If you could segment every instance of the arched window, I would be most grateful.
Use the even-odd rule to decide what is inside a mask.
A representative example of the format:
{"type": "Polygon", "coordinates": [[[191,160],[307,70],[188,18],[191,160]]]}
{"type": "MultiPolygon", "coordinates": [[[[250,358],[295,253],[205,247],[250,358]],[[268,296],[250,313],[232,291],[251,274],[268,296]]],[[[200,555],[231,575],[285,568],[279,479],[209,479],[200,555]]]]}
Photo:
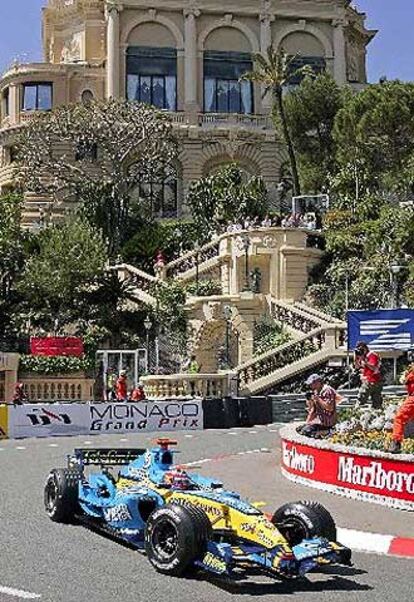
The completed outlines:
{"type": "Polygon", "coordinates": [[[253,87],[250,81],[240,81],[241,76],[252,70],[253,66],[251,56],[251,50],[249,42],[243,33],[233,27],[219,27],[211,32],[206,39],[204,45],[204,112],[253,114],[253,87]]]}
{"type": "Polygon", "coordinates": [[[83,104],[87,104],[93,101],[94,97],[94,95],[92,91],[88,89],[86,89],[82,92],[81,97],[81,101],[83,104]]]}
{"type": "Polygon", "coordinates": [[[149,173],[147,169],[142,171],[140,182],[134,191],[132,196],[134,200],[138,202],[143,213],[149,217],[160,218],[170,218],[177,217],[178,211],[178,197],[179,191],[177,170],[172,166],[168,165],[164,165],[157,169],[151,170],[149,173]]]}
{"type": "MultiPolygon", "coordinates": [[[[322,44],[315,36],[307,32],[292,32],[285,37],[282,41],[281,46],[288,55],[296,57],[291,66],[292,73],[306,65],[312,68],[314,74],[320,74],[326,70],[326,65],[325,52],[322,44]]],[[[297,74],[289,83],[296,85],[300,83],[302,76],[297,74]]]]}
{"type": "Polygon", "coordinates": [[[128,47],[127,54],[127,99],[150,104],[158,108],[175,111],[177,107],[177,53],[175,48],[162,48],[139,46],[128,47]]]}
{"type": "Polygon", "coordinates": [[[214,51],[205,51],[204,56],[204,111],[207,112],[253,114],[253,87],[251,82],[245,81],[240,81],[240,77],[247,72],[252,70],[252,63],[250,55],[245,53],[214,51]]]}

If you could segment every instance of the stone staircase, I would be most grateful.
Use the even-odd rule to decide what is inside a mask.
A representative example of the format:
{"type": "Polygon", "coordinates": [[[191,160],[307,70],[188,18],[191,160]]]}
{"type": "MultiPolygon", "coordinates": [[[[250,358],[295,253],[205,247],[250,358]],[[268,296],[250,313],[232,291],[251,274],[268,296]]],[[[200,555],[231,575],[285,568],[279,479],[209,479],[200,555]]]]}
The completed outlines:
{"type": "Polygon", "coordinates": [[[249,361],[236,368],[239,386],[239,393],[243,395],[254,395],[301,374],[309,370],[326,363],[333,358],[342,358],[346,356],[346,349],[343,344],[346,325],[339,323],[321,325],[293,341],[268,352],[249,361]]]}
{"type": "MultiPolygon", "coordinates": [[[[243,395],[257,394],[329,361],[333,358],[345,357],[346,326],[343,322],[295,300],[276,298],[292,290],[283,285],[283,279],[277,285],[274,279],[279,270],[277,260],[268,276],[268,292],[258,294],[247,293],[254,299],[261,297],[263,311],[285,326],[291,333],[294,340],[237,366],[228,373],[228,377],[233,383],[237,380],[239,393],[243,395]]],[[[232,304],[239,310],[233,326],[237,326],[242,311],[246,311],[246,295],[240,284],[244,279],[245,252],[240,244],[241,232],[223,234],[207,244],[190,252],[167,264],[155,266],[156,277],[127,264],[120,264],[108,268],[117,273],[121,281],[126,283],[131,300],[153,306],[157,303],[152,291],[155,285],[167,286],[168,281],[175,280],[189,282],[211,273],[220,276],[222,285],[222,296],[215,296],[213,302],[210,298],[197,299],[203,304],[220,305],[221,301],[232,304]],[[229,271],[233,269],[233,277],[229,271]]],[[[304,259],[310,251],[305,245],[302,252],[298,242],[307,234],[274,229],[262,231],[249,231],[251,262],[268,257],[271,262],[280,243],[280,253],[303,253],[304,259]],[[295,241],[296,247],[289,244],[289,235],[295,241]]],[[[200,307],[197,316],[193,307],[194,324],[200,323],[200,307]]],[[[179,375],[179,381],[185,380],[185,375],[179,375]]],[[[184,381],[178,388],[186,389],[184,381]]]]}

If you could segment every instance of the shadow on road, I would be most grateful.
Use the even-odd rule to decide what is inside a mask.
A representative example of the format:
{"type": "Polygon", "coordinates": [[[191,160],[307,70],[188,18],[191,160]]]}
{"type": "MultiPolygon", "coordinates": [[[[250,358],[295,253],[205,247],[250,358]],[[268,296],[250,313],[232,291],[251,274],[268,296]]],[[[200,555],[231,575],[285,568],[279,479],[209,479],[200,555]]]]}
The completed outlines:
{"type": "Polygon", "coordinates": [[[240,581],[236,581],[229,579],[225,580],[204,574],[196,577],[207,581],[222,590],[232,594],[256,596],[274,595],[279,594],[291,595],[301,593],[344,592],[357,592],[370,591],[374,588],[366,584],[361,584],[347,577],[366,574],[366,571],[352,568],[353,567],[326,567],[323,573],[326,575],[336,572],[332,577],[318,581],[311,581],[306,578],[300,578],[295,580],[275,581],[254,581],[251,579],[240,581]]]}

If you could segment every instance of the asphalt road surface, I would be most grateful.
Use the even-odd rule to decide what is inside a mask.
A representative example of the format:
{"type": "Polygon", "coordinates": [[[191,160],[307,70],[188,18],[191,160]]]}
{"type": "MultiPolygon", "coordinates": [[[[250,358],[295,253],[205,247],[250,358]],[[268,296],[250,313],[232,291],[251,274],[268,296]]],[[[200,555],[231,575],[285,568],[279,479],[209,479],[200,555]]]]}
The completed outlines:
{"type": "MultiPolygon", "coordinates": [[[[230,586],[219,580],[206,579],[205,574],[196,574],[183,578],[171,578],[157,574],[142,554],[80,526],[55,524],[48,519],[43,509],[43,489],[45,478],[51,468],[66,466],[66,456],[74,447],[91,446],[143,447],[152,445],[152,437],[145,435],[112,436],[102,435],[87,440],[83,437],[9,441],[0,441],[0,602],[35,599],[45,602],[148,602],[176,600],[181,602],[252,601],[265,600],[315,602],[337,600],[341,602],[408,602],[414,599],[414,560],[355,553],[353,568],[329,567],[322,573],[312,573],[308,578],[287,583],[276,582],[264,577],[253,576],[230,586]]],[[[286,501],[304,498],[317,499],[327,506],[334,516],[339,526],[408,537],[414,537],[414,518],[412,514],[349,500],[295,485],[284,479],[279,473],[278,426],[185,433],[179,434],[180,450],[179,463],[202,461],[197,471],[223,479],[229,488],[237,490],[254,502],[262,502],[270,512],[286,501]]]]}

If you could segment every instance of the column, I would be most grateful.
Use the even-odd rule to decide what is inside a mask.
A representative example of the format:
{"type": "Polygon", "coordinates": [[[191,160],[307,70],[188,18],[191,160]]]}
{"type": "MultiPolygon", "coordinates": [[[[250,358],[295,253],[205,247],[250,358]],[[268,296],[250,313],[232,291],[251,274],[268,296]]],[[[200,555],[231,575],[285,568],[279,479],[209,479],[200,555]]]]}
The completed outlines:
{"type": "Polygon", "coordinates": [[[200,16],[200,11],[195,9],[192,9],[184,11],[185,28],[185,42],[184,63],[185,61],[184,86],[185,96],[184,98],[185,110],[189,112],[197,111],[198,107],[197,96],[197,40],[196,17],[200,16]]]}
{"type": "MultiPolygon", "coordinates": [[[[261,53],[266,57],[268,49],[272,44],[271,26],[271,22],[274,21],[275,17],[267,12],[260,15],[260,47],[261,53]]],[[[266,113],[270,112],[272,104],[272,97],[270,93],[267,93],[262,99],[262,107],[266,113]]]]}
{"type": "Polygon", "coordinates": [[[120,57],[119,48],[120,21],[119,14],[121,8],[119,5],[112,3],[108,3],[106,8],[107,26],[107,98],[117,98],[119,95],[119,81],[120,77],[119,70],[119,61],[120,57]]]}
{"type": "Polygon", "coordinates": [[[13,125],[19,122],[20,118],[20,99],[19,88],[18,84],[12,83],[9,86],[9,122],[13,125]]]}
{"type": "Polygon", "coordinates": [[[332,23],[334,28],[334,32],[333,36],[334,40],[334,80],[340,85],[345,84],[347,80],[346,67],[346,49],[344,28],[347,22],[343,20],[337,20],[332,23]]]}

